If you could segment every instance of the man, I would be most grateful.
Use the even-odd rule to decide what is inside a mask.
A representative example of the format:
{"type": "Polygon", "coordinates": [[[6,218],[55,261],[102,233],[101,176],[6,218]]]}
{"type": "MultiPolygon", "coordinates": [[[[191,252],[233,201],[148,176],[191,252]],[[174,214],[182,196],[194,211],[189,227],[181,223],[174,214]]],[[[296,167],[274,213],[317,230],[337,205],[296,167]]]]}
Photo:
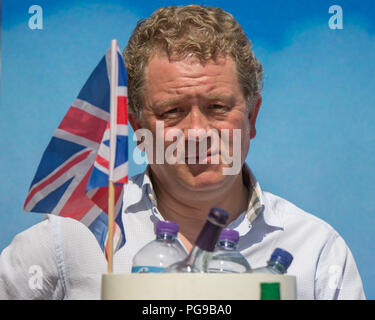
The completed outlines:
{"type": "MultiPolygon", "coordinates": [[[[256,134],[256,120],[261,103],[262,66],[254,56],[249,42],[241,28],[231,15],[219,9],[193,6],[160,8],[149,18],[140,22],[134,31],[124,52],[124,59],[128,73],[129,105],[130,110],[129,119],[140,140],[146,137],[141,135],[142,129],[151,132],[152,141],[141,141],[138,146],[145,149],[150,162],[146,172],[131,179],[125,190],[123,218],[127,242],[116,254],[114,260],[114,272],[130,272],[133,255],[146,243],[155,237],[154,228],[158,220],[172,220],[180,225],[179,240],[188,252],[191,248],[206,219],[209,209],[214,206],[226,209],[230,214],[228,227],[238,230],[240,234],[239,248],[253,268],[264,265],[276,246],[287,250],[295,257],[287,273],[297,276],[297,299],[365,299],[362,284],[353,258],[343,239],[328,224],[296,207],[287,201],[263,191],[245,162],[251,140],[256,134]],[[179,147],[166,156],[175,142],[179,147]],[[207,141],[201,153],[201,140],[207,141]],[[157,150],[162,145],[162,158],[157,150]]],[[[17,236],[8,248],[3,251],[0,262],[0,298],[30,298],[81,299],[100,298],[100,275],[106,272],[106,261],[94,237],[84,225],[71,219],[48,216],[46,220],[17,236]],[[43,275],[35,280],[36,273],[38,269],[43,275]]]]}

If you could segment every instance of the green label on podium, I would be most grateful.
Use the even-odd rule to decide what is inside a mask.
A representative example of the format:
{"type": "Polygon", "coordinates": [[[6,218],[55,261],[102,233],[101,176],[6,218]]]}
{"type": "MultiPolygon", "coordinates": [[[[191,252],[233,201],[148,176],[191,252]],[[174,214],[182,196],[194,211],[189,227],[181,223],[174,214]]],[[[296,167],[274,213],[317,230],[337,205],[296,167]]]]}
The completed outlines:
{"type": "Polygon", "coordinates": [[[263,300],[280,300],[280,283],[276,282],[272,283],[262,283],[260,284],[261,288],[261,295],[260,299],[263,300]]]}

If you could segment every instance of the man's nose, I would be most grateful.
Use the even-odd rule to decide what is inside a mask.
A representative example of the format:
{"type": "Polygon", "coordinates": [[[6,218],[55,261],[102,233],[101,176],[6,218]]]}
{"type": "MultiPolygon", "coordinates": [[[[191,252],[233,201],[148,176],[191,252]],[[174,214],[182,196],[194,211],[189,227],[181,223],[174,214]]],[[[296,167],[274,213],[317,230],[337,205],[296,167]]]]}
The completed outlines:
{"type": "Polygon", "coordinates": [[[185,131],[185,135],[187,135],[189,129],[190,130],[200,132],[206,131],[207,132],[210,128],[209,120],[199,106],[193,106],[190,111],[188,115],[185,119],[184,129],[185,131]]]}
{"type": "Polygon", "coordinates": [[[188,115],[185,119],[186,121],[184,125],[184,132],[186,148],[188,156],[192,155],[197,156],[201,153],[206,153],[208,148],[209,150],[211,145],[211,138],[207,135],[211,127],[209,119],[207,117],[198,106],[193,106],[188,115]]]}

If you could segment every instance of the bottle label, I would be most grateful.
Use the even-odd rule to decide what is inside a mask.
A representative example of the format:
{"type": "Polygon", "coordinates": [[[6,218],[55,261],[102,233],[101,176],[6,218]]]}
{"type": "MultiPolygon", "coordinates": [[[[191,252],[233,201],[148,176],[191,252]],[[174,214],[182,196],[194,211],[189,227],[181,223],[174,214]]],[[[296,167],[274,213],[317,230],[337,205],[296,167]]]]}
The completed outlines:
{"type": "Polygon", "coordinates": [[[137,267],[132,267],[131,273],[160,273],[166,268],[161,267],[149,266],[135,266],[137,267]]]}

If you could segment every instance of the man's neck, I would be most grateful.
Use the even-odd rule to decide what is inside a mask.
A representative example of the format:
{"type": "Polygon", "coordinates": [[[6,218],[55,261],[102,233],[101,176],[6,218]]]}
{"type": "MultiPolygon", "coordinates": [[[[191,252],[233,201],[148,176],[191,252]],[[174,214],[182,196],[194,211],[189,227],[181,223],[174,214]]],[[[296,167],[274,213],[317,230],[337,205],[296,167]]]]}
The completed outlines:
{"type": "Polygon", "coordinates": [[[158,209],[165,220],[173,221],[179,224],[179,237],[188,251],[190,251],[205,222],[210,209],[213,207],[219,207],[228,211],[229,215],[228,223],[236,219],[243,211],[247,210],[249,198],[249,189],[243,184],[242,174],[239,174],[230,187],[223,189],[223,192],[217,191],[213,194],[202,195],[202,192],[192,192],[194,191],[185,192],[183,196],[174,193],[170,190],[166,190],[162,185],[157,183],[157,181],[153,181],[154,189],[157,200],[158,209]]]}

